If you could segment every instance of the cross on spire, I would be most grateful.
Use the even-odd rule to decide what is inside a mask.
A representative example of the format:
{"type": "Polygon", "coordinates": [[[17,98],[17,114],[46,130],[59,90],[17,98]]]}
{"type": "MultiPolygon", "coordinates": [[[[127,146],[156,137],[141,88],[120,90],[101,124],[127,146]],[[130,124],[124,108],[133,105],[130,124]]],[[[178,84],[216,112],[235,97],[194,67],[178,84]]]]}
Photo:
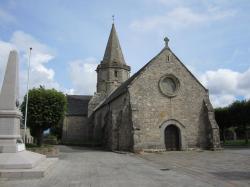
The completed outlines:
{"type": "Polygon", "coordinates": [[[114,19],[115,15],[112,15],[112,22],[114,25],[114,19]]]}

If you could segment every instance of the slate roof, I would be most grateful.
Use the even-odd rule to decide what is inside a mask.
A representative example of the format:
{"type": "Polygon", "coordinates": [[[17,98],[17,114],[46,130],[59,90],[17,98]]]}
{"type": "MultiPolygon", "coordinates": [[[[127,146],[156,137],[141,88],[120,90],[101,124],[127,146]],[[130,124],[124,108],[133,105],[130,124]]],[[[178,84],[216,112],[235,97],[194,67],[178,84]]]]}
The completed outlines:
{"type": "Polygon", "coordinates": [[[96,111],[103,106],[107,104],[113,100],[118,97],[122,94],[126,92],[128,87],[136,77],[140,75],[148,65],[150,63],[159,55],[163,52],[165,48],[162,51],[152,59],[146,64],[138,71],[132,76],[120,85],[117,89],[112,92],[108,98],[95,109],[95,111],[96,111]]]}
{"type": "Polygon", "coordinates": [[[120,85],[117,89],[112,92],[108,98],[95,109],[95,111],[96,111],[105,105],[109,103],[113,100],[115,99],[127,91],[128,87],[133,81],[136,78],[142,73],[149,64],[153,61],[162,53],[166,50],[169,50],[177,59],[181,64],[190,74],[196,81],[199,84],[207,91],[208,91],[199,81],[188,69],[181,61],[172,51],[170,48],[166,47],[164,47],[159,53],[146,64],[138,71],[132,76],[120,85]]]}
{"type": "Polygon", "coordinates": [[[110,63],[115,62],[121,64],[126,64],[124,58],[119,41],[116,31],[115,26],[113,23],[112,26],[108,41],[105,51],[105,52],[102,63],[110,63]]]}
{"type": "Polygon", "coordinates": [[[67,95],[67,115],[78,116],[87,116],[88,112],[88,104],[92,96],[88,95],[67,95]]]}

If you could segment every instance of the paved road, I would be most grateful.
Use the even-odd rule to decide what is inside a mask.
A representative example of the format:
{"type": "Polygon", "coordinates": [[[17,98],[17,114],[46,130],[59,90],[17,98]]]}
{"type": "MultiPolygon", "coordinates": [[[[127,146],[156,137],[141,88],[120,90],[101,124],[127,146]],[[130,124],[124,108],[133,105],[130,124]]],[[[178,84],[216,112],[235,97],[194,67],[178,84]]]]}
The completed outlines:
{"type": "Polygon", "coordinates": [[[155,154],[143,154],[139,156],[141,157],[162,167],[162,168],[169,169],[175,171],[179,174],[189,175],[187,176],[193,177],[194,181],[198,180],[214,186],[229,186],[250,187],[250,149],[227,149],[220,151],[206,151],[174,152],[167,152],[155,154]]]}
{"type": "Polygon", "coordinates": [[[145,154],[141,155],[127,154],[121,154],[77,147],[60,146],[60,159],[44,178],[40,179],[24,180],[6,180],[0,179],[0,187],[33,187],[31,186],[45,187],[53,186],[60,187],[156,187],[161,186],[181,187],[183,186],[189,187],[203,186],[201,187],[220,186],[249,186],[249,163],[250,150],[241,150],[217,152],[175,152],[159,154],[145,154]],[[233,167],[233,173],[218,173],[221,171],[227,171],[227,167],[230,171],[233,167]],[[228,161],[224,167],[221,161],[225,156],[228,161]],[[235,170],[236,166],[240,169],[235,170]],[[219,178],[224,175],[225,178],[219,178]]]}

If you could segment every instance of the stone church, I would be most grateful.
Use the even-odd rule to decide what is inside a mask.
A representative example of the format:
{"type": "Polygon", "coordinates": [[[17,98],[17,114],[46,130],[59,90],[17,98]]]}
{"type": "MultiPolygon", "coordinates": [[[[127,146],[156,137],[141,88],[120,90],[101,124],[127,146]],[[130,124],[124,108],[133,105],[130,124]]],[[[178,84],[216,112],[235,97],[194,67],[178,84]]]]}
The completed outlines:
{"type": "Polygon", "coordinates": [[[130,78],[130,67],[126,62],[123,55],[114,24],[113,23],[103,59],[98,66],[96,70],[97,74],[97,88],[96,93],[92,96],[67,96],[68,102],[68,110],[64,121],[62,142],[67,143],[75,143],[101,145],[110,150],[140,151],[145,150],[177,150],[200,149],[216,149],[220,147],[219,130],[218,126],[215,120],[213,108],[210,102],[208,90],[204,87],[171,50],[168,44],[169,40],[165,38],[165,45],[163,49],[130,78]]]}

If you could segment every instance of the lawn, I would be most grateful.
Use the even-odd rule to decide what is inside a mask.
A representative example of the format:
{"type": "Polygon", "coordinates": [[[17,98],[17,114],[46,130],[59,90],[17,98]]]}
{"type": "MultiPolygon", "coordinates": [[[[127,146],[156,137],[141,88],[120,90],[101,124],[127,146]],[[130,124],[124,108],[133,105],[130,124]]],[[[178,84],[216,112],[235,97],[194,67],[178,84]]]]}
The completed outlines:
{"type": "Polygon", "coordinates": [[[250,146],[250,142],[249,140],[247,145],[245,142],[245,140],[226,140],[224,144],[224,146],[250,146]]]}

